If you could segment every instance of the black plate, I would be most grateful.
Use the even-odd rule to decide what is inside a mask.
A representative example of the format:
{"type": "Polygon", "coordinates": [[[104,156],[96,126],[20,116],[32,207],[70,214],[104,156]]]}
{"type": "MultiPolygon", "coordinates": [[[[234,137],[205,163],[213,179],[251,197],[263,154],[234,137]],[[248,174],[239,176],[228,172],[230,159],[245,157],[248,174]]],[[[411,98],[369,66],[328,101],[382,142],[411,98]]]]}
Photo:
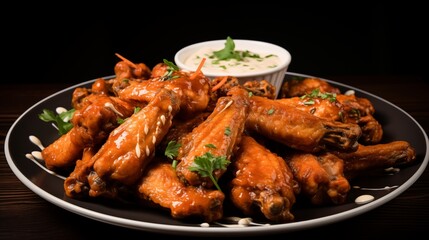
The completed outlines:
{"type": "MultiPolygon", "coordinates": [[[[38,147],[28,139],[30,135],[37,136],[42,142],[46,146],[59,137],[57,130],[47,123],[40,120],[37,115],[44,109],[54,110],[58,107],[64,107],[69,109],[72,93],[76,87],[90,87],[94,80],[75,85],[54,94],[38,102],[21,115],[12,126],[8,132],[5,142],[5,152],[8,163],[13,172],[27,187],[46,200],[60,207],[80,215],[103,222],[124,227],[162,233],[199,236],[243,236],[268,233],[272,234],[316,227],[344,220],[364,213],[382,205],[399,195],[411,186],[422,174],[428,162],[428,138],[422,127],[407,113],[393,104],[368,92],[330,80],[324,79],[343,91],[354,90],[357,96],[369,99],[373,104],[376,110],[375,118],[382,124],[384,132],[383,142],[398,140],[408,141],[417,150],[417,163],[402,169],[397,174],[369,177],[350,184],[368,188],[382,188],[389,186],[393,188],[374,191],[354,188],[350,191],[347,203],[337,206],[313,207],[300,207],[299,203],[293,210],[296,220],[292,223],[264,225],[262,226],[254,225],[246,227],[226,227],[218,225],[207,227],[201,227],[199,223],[177,220],[173,219],[168,213],[135,205],[117,204],[83,201],[67,198],[64,193],[63,186],[64,178],[45,169],[43,165],[29,159],[25,156],[34,151],[41,151],[38,147]],[[376,199],[366,204],[359,205],[354,202],[355,198],[363,194],[372,194],[376,199]]],[[[298,77],[314,77],[309,75],[287,72],[284,79],[298,77]]]]}

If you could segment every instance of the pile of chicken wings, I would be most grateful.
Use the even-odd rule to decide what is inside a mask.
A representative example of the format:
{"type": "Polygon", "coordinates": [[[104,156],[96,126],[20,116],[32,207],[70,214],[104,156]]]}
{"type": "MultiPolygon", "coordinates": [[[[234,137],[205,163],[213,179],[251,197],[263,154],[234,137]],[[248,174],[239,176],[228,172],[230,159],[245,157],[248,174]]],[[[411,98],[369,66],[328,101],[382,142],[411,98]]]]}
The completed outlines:
{"type": "Polygon", "coordinates": [[[344,203],[350,190],[350,181],[357,176],[373,170],[410,164],[417,158],[414,148],[406,141],[381,142],[383,135],[382,125],[374,117],[375,109],[368,99],[344,93],[327,82],[316,78],[304,78],[285,81],[279,95],[275,96],[275,88],[266,81],[249,81],[243,84],[232,76],[220,76],[214,79],[207,78],[201,71],[189,72],[180,70],[166,60],[150,69],[143,63],[136,64],[123,60],[114,65],[115,77],[110,79],[96,79],[90,88],[79,87],[74,90],[71,102],[75,112],[71,120],[72,129],[47,146],[42,152],[46,167],[52,170],[66,170],[70,173],[64,182],[64,190],[67,197],[84,199],[99,198],[115,200],[122,199],[136,201],[143,206],[162,209],[178,219],[197,218],[207,222],[213,222],[223,218],[226,204],[234,206],[243,216],[258,217],[273,223],[294,222],[294,206],[298,198],[315,205],[336,205],[344,203]]]}

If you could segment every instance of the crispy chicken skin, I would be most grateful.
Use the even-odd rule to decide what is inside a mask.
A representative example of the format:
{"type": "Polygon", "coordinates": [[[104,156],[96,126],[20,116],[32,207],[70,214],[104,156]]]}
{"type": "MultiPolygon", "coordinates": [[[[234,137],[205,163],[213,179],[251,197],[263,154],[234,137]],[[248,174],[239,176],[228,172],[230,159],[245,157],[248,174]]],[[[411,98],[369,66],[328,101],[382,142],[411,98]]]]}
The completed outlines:
{"type": "Polygon", "coordinates": [[[349,95],[328,93],[325,93],[326,98],[318,97],[313,97],[310,95],[304,95],[300,97],[295,97],[278,99],[279,102],[303,111],[310,113],[315,116],[329,120],[345,123],[352,123],[357,124],[361,127],[362,133],[359,141],[365,144],[375,144],[381,141],[383,133],[382,125],[372,115],[375,111],[375,110],[369,99],[356,97],[354,94],[349,95]],[[330,94],[331,97],[326,97],[330,94]]]}
{"type": "Polygon", "coordinates": [[[251,216],[259,215],[261,213],[269,220],[276,222],[290,222],[294,220],[294,216],[291,212],[291,209],[296,200],[295,193],[297,186],[290,169],[283,158],[273,153],[250,136],[243,135],[237,155],[231,166],[234,176],[230,183],[232,203],[246,215],[251,216]]]}
{"type": "Polygon", "coordinates": [[[225,196],[221,191],[217,190],[207,189],[201,186],[193,186],[187,185],[179,179],[175,171],[170,163],[159,161],[157,159],[149,165],[143,177],[138,184],[138,196],[143,201],[147,201],[151,206],[155,205],[170,210],[171,216],[175,218],[181,218],[194,217],[202,219],[207,222],[212,222],[218,220],[223,217],[223,204],[225,196]]]}
{"type": "Polygon", "coordinates": [[[174,91],[178,96],[181,101],[181,105],[180,116],[185,118],[202,111],[206,110],[210,99],[209,90],[210,88],[209,79],[203,76],[193,76],[188,73],[176,71],[174,74],[172,79],[166,80],[162,78],[153,78],[149,80],[140,82],[135,81],[130,82],[128,86],[117,93],[120,98],[128,102],[148,103],[154,96],[160,88],[165,88],[174,91]]]}
{"type": "Polygon", "coordinates": [[[283,104],[279,101],[257,96],[250,97],[251,109],[246,122],[246,129],[256,132],[266,137],[286,145],[292,148],[309,152],[315,152],[329,148],[336,149],[342,151],[356,151],[358,144],[358,140],[362,133],[360,128],[357,124],[343,123],[328,120],[314,116],[311,114],[283,104]]]}
{"type": "Polygon", "coordinates": [[[318,78],[313,78],[309,77],[309,78],[296,79],[292,79],[285,81],[279,94],[279,98],[299,97],[304,95],[309,94],[315,89],[320,89],[320,91],[325,92],[336,93],[340,93],[339,89],[333,86],[326,81],[318,78]]]}
{"type": "MultiPolygon", "coordinates": [[[[178,156],[179,162],[177,166],[177,173],[179,177],[191,185],[203,185],[208,188],[214,186],[209,177],[202,177],[196,172],[191,171],[189,167],[193,165],[195,158],[203,155],[209,152],[214,156],[225,156],[227,160],[230,160],[236,149],[237,144],[239,143],[245,126],[245,122],[249,112],[249,100],[247,92],[239,87],[230,90],[231,96],[227,96],[219,98],[216,107],[206,120],[196,127],[193,131],[182,138],[178,156]],[[211,145],[214,147],[207,147],[211,145]]],[[[226,170],[217,168],[214,172],[215,179],[219,179],[226,170]]]]}
{"type": "Polygon", "coordinates": [[[315,205],[332,204],[340,204],[344,202],[350,189],[350,185],[343,172],[344,165],[343,160],[329,153],[314,154],[310,153],[296,151],[284,158],[291,169],[295,180],[299,183],[301,191],[300,194],[311,201],[311,203],[315,205]]]}
{"type": "Polygon", "coordinates": [[[65,193],[68,197],[77,198],[82,198],[87,197],[89,193],[88,176],[91,172],[93,170],[93,166],[95,159],[92,158],[98,150],[92,147],[89,147],[84,149],[82,154],[82,158],[77,160],[74,169],[71,173],[65,180],[63,185],[64,187],[65,193]]]}
{"type": "Polygon", "coordinates": [[[412,164],[416,159],[416,152],[409,142],[403,141],[394,141],[386,143],[382,143],[371,145],[365,145],[359,144],[357,151],[350,153],[344,153],[335,151],[331,152],[345,161],[345,167],[344,171],[348,179],[350,179],[354,177],[371,171],[372,170],[382,169],[390,167],[397,167],[412,164]]]}
{"type": "Polygon", "coordinates": [[[71,140],[75,138],[76,128],[72,128],[69,132],[61,136],[52,143],[42,150],[42,156],[45,162],[46,167],[51,170],[62,169],[66,169],[72,167],[76,164],[76,160],[81,157],[84,146],[81,142],[75,142],[71,140]]]}
{"type": "Polygon", "coordinates": [[[243,85],[244,88],[252,93],[257,96],[260,96],[272,99],[275,99],[277,91],[274,85],[265,80],[255,80],[251,81],[246,81],[243,85]]]}

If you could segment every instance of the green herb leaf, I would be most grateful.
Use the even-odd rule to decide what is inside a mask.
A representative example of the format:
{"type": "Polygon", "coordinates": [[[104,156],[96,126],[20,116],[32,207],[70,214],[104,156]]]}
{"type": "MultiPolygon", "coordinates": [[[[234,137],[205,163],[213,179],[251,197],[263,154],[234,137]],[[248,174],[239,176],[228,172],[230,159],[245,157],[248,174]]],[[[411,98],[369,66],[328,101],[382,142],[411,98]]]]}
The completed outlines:
{"type": "Polygon", "coordinates": [[[229,126],[227,126],[224,131],[224,133],[226,136],[230,136],[231,134],[231,130],[229,126]]]}
{"type": "Polygon", "coordinates": [[[170,141],[167,146],[164,153],[168,158],[173,159],[176,157],[177,157],[179,149],[181,146],[181,144],[176,142],[177,141],[170,141]]]}
{"type": "Polygon", "coordinates": [[[172,163],[172,168],[175,169],[176,169],[178,162],[177,160],[173,160],[172,163]]]}
{"type": "Polygon", "coordinates": [[[216,149],[216,146],[215,145],[210,143],[211,144],[206,144],[205,147],[216,149]]]}
{"type": "Polygon", "coordinates": [[[72,123],[70,123],[71,118],[72,118],[75,111],[73,108],[69,110],[61,113],[60,114],[56,114],[52,111],[48,109],[43,109],[43,113],[39,114],[38,116],[42,121],[49,122],[53,122],[57,129],[58,129],[59,135],[61,135],[65,134],[73,127],[72,123]]]}
{"type": "Polygon", "coordinates": [[[177,76],[172,76],[173,72],[175,71],[179,71],[179,67],[172,62],[165,59],[163,59],[163,61],[167,66],[167,71],[161,78],[164,82],[164,80],[168,80],[173,79],[179,77],[177,76]]]}
{"type": "Polygon", "coordinates": [[[217,179],[214,178],[213,172],[218,169],[226,170],[227,166],[231,163],[230,162],[226,157],[227,156],[215,156],[210,153],[211,152],[206,152],[204,155],[195,157],[194,161],[190,167],[189,168],[190,171],[194,171],[198,173],[201,177],[209,177],[219,191],[221,191],[221,189],[217,182],[217,179]]]}
{"type": "Polygon", "coordinates": [[[214,55],[220,60],[234,59],[241,60],[241,58],[239,54],[235,51],[234,52],[235,46],[235,44],[231,37],[228,36],[225,43],[225,47],[223,49],[214,52],[214,55]]]}
{"type": "Polygon", "coordinates": [[[311,105],[315,103],[314,99],[317,98],[323,99],[321,100],[327,99],[331,102],[335,102],[336,100],[336,93],[322,92],[321,93],[319,88],[316,89],[313,89],[311,93],[310,94],[306,94],[300,97],[300,99],[308,99],[302,103],[306,104],[304,105],[311,105]]]}

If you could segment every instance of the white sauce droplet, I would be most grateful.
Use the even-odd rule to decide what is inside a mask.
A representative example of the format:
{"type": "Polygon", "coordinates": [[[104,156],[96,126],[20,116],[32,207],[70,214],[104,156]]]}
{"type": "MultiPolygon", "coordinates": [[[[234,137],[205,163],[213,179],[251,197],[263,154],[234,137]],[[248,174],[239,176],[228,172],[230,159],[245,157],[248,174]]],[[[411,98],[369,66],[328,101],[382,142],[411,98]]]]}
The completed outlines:
{"type": "Polygon", "coordinates": [[[252,220],[251,222],[251,219],[247,218],[243,218],[239,220],[238,223],[239,225],[243,225],[247,226],[251,224],[252,220]]]}
{"type": "Polygon", "coordinates": [[[41,160],[43,160],[43,159],[42,155],[40,151],[32,151],[31,154],[34,158],[41,160]]]}
{"type": "Polygon", "coordinates": [[[32,154],[27,153],[25,156],[27,156],[25,157],[31,160],[35,160],[35,159],[32,154]]]}
{"type": "Polygon", "coordinates": [[[374,196],[365,194],[366,195],[362,195],[358,197],[355,199],[355,203],[360,204],[358,205],[362,204],[365,204],[370,202],[374,200],[374,196]]]}
{"type": "Polygon", "coordinates": [[[66,112],[67,112],[67,109],[63,107],[57,107],[56,109],[56,113],[59,114],[66,112]]]}
{"type": "Polygon", "coordinates": [[[200,226],[203,227],[210,227],[209,223],[204,222],[206,223],[201,223],[200,226]]]}
{"type": "Polygon", "coordinates": [[[37,136],[30,135],[29,138],[31,142],[37,146],[42,150],[44,149],[44,147],[39,138],[35,137],[37,136]]]}
{"type": "Polygon", "coordinates": [[[353,90],[349,90],[345,92],[344,95],[355,95],[355,91],[353,90]]]}

